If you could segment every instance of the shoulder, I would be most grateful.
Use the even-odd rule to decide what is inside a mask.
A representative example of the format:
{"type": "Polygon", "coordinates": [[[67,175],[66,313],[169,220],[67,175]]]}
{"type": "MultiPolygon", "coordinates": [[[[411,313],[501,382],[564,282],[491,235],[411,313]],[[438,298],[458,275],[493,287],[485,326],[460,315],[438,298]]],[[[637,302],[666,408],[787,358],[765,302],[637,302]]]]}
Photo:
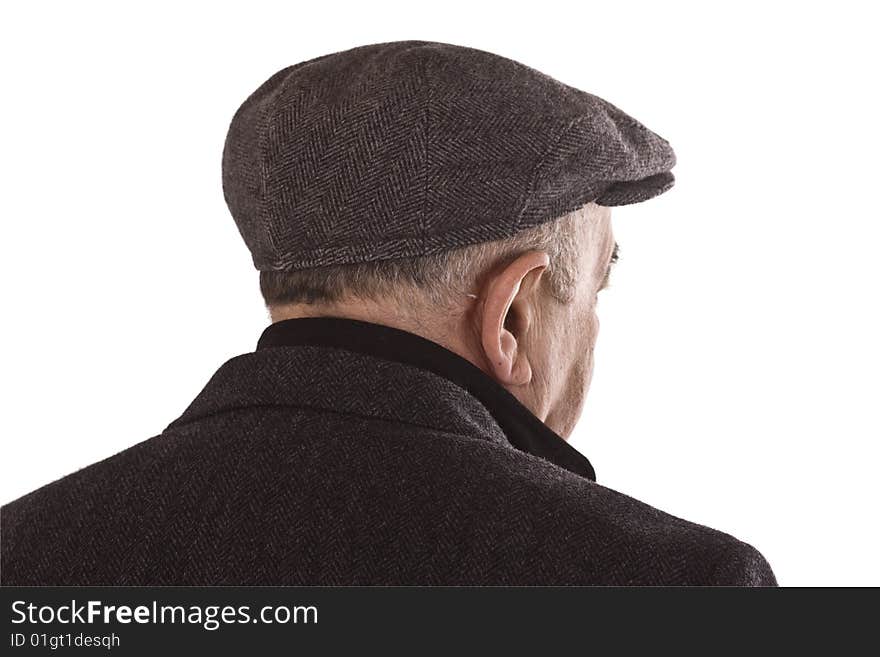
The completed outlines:
{"type": "Polygon", "coordinates": [[[725,585],[742,586],[777,585],[773,571],[761,553],[751,545],[727,533],[681,518],[634,498],[578,476],[544,460],[513,449],[471,441],[467,449],[450,450],[443,456],[452,462],[443,464],[444,471],[456,473],[449,484],[463,491],[472,491],[473,506],[490,527],[500,545],[510,545],[512,554],[522,550],[525,560],[545,559],[547,574],[558,570],[558,581],[566,583],[596,583],[616,585],[725,585]]]}
{"type": "Polygon", "coordinates": [[[305,418],[293,423],[288,411],[257,412],[260,431],[228,431],[228,419],[184,425],[70,475],[4,506],[1,513],[4,581],[12,572],[54,573],[73,582],[90,568],[98,571],[111,556],[121,564],[148,545],[163,559],[163,536],[191,530],[194,518],[233,512],[235,503],[255,510],[253,520],[234,512],[237,522],[258,522],[260,514],[288,518],[289,541],[296,541],[296,528],[327,521],[321,510],[333,510],[333,527],[346,527],[345,536],[357,534],[359,542],[385,544],[388,531],[409,536],[406,544],[395,547],[401,558],[411,550],[414,563],[423,563],[426,554],[449,574],[446,583],[655,585],[775,585],[772,569],[755,548],[727,534],[672,515],[504,444],[481,438],[363,417],[305,418]]]}

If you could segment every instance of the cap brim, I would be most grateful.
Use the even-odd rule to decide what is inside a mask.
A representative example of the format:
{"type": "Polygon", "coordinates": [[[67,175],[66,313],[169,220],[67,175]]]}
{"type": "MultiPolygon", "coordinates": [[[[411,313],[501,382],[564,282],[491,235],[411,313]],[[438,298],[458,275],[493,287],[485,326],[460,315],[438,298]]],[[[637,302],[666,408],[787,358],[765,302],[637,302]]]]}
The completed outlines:
{"type": "Polygon", "coordinates": [[[604,206],[618,206],[638,203],[656,197],[673,187],[675,179],[673,174],[668,171],[664,171],[640,180],[615,182],[608,188],[595,200],[596,204],[604,206]]]}

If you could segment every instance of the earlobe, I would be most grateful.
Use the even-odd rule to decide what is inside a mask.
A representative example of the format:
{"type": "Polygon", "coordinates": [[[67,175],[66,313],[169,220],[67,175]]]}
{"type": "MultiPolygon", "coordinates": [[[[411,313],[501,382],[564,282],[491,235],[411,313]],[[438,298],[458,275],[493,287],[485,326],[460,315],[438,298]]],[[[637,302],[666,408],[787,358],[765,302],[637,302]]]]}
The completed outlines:
{"type": "Polygon", "coordinates": [[[506,331],[506,335],[510,337],[513,343],[513,355],[511,359],[512,366],[508,374],[508,379],[506,383],[513,386],[520,386],[528,384],[531,380],[532,372],[531,366],[528,358],[523,355],[518,354],[518,345],[516,340],[510,332],[506,331]]]}

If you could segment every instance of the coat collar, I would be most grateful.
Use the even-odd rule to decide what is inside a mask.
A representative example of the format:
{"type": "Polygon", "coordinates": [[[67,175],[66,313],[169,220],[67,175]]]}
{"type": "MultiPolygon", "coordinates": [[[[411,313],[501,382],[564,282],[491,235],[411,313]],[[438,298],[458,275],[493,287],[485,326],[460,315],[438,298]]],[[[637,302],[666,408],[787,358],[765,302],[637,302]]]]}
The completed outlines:
{"type": "Polygon", "coordinates": [[[505,442],[522,451],[544,459],[585,478],[595,480],[594,469],[588,460],[546,425],[509,392],[467,360],[436,343],[408,332],[382,325],[343,318],[324,317],[281,320],[264,329],[254,353],[238,356],[225,363],[180,418],[171,423],[168,429],[235,407],[285,405],[310,406],[416,424],[431,424],[439,430],[481,436],[492,441],[505,442]],[[446,407],[414,408],[423,398],[446,407]],[[371,395],[363,395],[364,390],[382,391],[371,395]]]}

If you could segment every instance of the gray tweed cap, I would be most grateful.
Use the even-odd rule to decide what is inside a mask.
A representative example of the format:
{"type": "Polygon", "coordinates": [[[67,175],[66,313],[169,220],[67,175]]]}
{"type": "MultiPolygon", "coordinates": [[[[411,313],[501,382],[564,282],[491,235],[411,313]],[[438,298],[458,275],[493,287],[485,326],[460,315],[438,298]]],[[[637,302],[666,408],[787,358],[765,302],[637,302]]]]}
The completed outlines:
{"type": "Polygon", "coordinates": [[[247,98],[233,117],[223,152],[223,186],[226,202],[259,270],[288,270],[426,255],[506,237],[560,216],[591,201],[607,206],[632,204],[658,195],[673,186],[674,153],[668,142],[607,101],[567,85],[515,61],[480,50],[435,42],[405,41],[363,46],[302,62],[277,72],[247,98]]]}

